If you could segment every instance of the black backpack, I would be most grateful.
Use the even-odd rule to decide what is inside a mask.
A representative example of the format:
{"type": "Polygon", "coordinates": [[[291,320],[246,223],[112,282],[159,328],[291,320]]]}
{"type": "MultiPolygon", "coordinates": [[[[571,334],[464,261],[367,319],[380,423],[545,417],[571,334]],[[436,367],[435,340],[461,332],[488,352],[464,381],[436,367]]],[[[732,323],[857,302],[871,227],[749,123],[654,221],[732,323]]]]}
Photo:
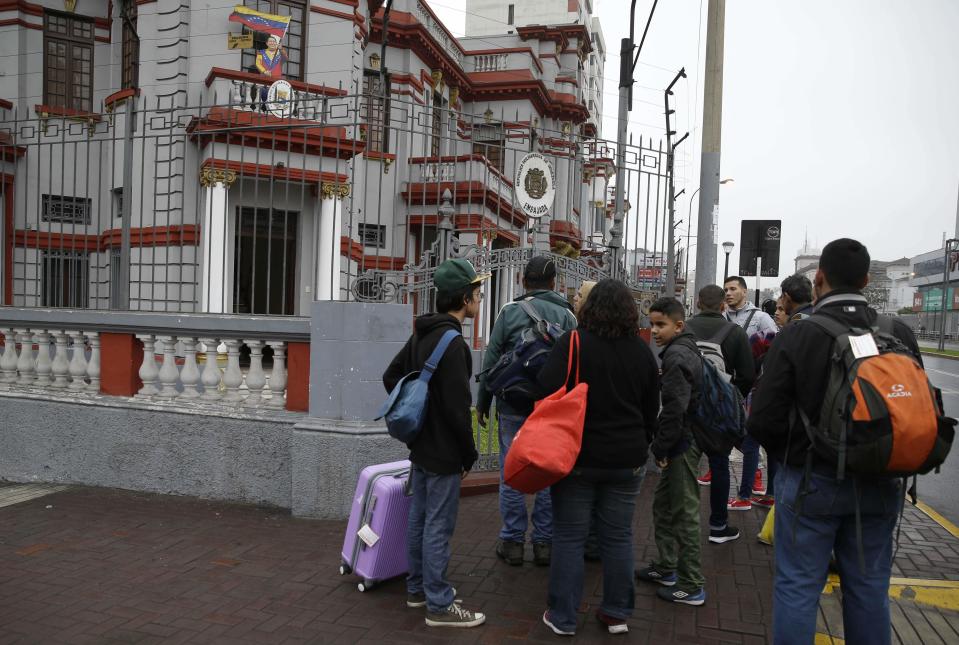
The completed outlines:
{"type": "Polygon", "coordinates": [[[478,376],[486,375],[486,388],[499,400],[518,406],[528,405],[540,396],[535,384],[537,374],[545,363],[556,342],[564,332],[559,325],[543,319],[529,301],[520,301],[519,304],[527,315],[533,320],[533,325],[523,331],[511,351],[504,353],[492,367],[483,372],[478,376]]]}

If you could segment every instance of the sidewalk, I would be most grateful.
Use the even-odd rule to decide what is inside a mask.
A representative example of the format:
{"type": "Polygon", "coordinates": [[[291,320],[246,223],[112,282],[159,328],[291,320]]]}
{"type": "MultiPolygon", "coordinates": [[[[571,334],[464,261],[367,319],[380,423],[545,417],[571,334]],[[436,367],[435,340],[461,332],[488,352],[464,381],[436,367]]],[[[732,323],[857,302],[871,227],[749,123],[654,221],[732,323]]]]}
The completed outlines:
{"type": "MultiPolygon", "coordinates": [[[[74,487],[31,499],[21,486],[0,487],[0,643],[351,643],[355,642],[446,643],[555,642],[559,640],[541,624],[548,570],[528,564],[521,568],[507,567],[492,555],[499,519],[495,494],[463,498],[449,575],[468,605],[488,613],[486,626],[461,632],[426,629],[421,610],[406,609],[403,580],[394,580],[366,593],[357,592],[355,577],[337,575],[345,522],[295,520],[283,511],[113,490],[74,487]],[[3,498],[22,500],[3,507],[3,498]]],[[[771,629],[772,550],[755,541],[765,510],[732,514],[744,537],[727,545],[703,547],[708,599],[704,608],[675,607],[654,598],[654,589],[639,584],[629,638],[604,634],[591,616],[601,597],[601,565],[587,564],[583,611],[577,642],[766,643],[771,629]]],[[[903,643],[957,642],[959,635],[959,583],[936,587],[929,580],[959,581],[959,538],[913,507],[907,508],[896,565],[894,628],[903,643]]],[[[644,481],[636,521],[637,564],[654,556],[650,508],[656,474],[644,481]]],[[[837,589],[827,586],[821,613],[821,631],[842,638],[837,589]]],[[[703,491],[704,523],[708,503],[703,491]]]]}

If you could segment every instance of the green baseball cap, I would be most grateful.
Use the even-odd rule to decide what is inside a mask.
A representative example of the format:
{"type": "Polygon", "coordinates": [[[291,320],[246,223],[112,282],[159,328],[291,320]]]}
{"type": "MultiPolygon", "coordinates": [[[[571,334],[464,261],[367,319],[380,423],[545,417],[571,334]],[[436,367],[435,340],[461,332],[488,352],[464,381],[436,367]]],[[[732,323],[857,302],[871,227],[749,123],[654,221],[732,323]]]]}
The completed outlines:
{"type": "Polygon", "coordinates": [[[434,274],[434,284],[439,291],[456,291],[490,278],[490,274],[477,274],[472,264],[464,259],[451,259],[445,261],[438,266],[434,274]]]}

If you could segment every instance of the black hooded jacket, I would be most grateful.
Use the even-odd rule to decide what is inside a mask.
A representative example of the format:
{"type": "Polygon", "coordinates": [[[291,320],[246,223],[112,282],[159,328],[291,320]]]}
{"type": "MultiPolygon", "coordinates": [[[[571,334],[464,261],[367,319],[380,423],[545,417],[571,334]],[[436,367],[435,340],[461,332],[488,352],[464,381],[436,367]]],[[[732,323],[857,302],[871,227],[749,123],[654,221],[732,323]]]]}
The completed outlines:
{"type": "MultiPolygon", "coordinates": [[[[456,474],[470,470],[478,457],[473,437],[471,409],[472,403],[469,379],[472,374],[472,357],[468,346],[461,335],[450,343],[429,383],[428,407],[423,427],[416,439],[410,445],[410,461],[427,471],[438,474],[456,474]]],[[[450,314],[428,314],[415,319],[414,333],[390,364],[383,376],[383,382],[387,392],[391,391],[402,377],[413,371],[421,370],[445,331],[452,329],[462,333],[461,323],[450,314]]]]}
{"type": "Polygon", "coordinates": [[[662,403],[658,424],[658,432],[651,446],[651,451],[657,459],[674,458],[684,453],[692,443],[692,431],[689,418],[699,401],[702,385],[702,358],[696,343],[696,338],[691,331],[683,331],[665,346],[662,353],[661,399],[662,403]]]}
{"type": "MultiPolygon", "coordinates": [[[[818,423],[827,387],[833,340],[823,329],[806,319],[789,323],[777,337],[765,358],[764,369],[753,395],[751,411],[747,423],[747,430],[767,451],[772,458],[799,467],[803,467],[810,445],[805,430],[792,413],[798,405],[807,415],[812,424],[818,423]]],[[[851,327],[870,327],[876,323],[877,313],[869,307],[866,298],[860,293],[852,291],[834,291],[822,298],[814,308],[814,313],[832,317],[851,327]]],[[[920,350],[910,328],[894,318],[893,333],[921,362],[920,350]]],[[[813,469],[832,474],[836,466],[827,466],[814,459],[813,469]]]]}

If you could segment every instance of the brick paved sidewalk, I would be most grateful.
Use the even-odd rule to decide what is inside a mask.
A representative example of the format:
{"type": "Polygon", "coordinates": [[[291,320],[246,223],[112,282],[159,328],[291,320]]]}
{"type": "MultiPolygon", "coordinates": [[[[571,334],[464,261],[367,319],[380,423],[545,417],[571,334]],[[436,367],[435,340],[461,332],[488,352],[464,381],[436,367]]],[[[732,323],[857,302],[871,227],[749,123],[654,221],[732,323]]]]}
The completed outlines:
{"type": "MultiPolygon", "coordinates": [[[[506,567],[492,554],[499,521],[496,495],[463,498],[449,575],[466,602],[489,615],[486,627],[454,633],[425,628],[421,610],[406,609],[403,580],[392,581],[362,595],[356,588],[356,578],[337,575],[345,522],[295,520],[283,511],[105,489],[74,488],[0,508],[0,643],[350,643],[354,642],[497,643],[515,640],[550,642],[557,640],[539,621],[545,604],[547,571],[528,563],[522,568],[506,567]]],[[[588,563],[584,597],[584,615],[577,642],[766,643],[771,623],[772,550],[754,541],[765,511],[733,514],[744,538],[726,545],[706,545],[703,549],[708,598],[703,608],[673,606],[656,599],[652,588],[638,585],[635,612],[627,639],[605,635],[591,617],[601,595],[600,565],[588,563]]],[[[959,580],[959,541],[912,509],[908,514],[895,575],[959,580]]],[[[636,521],[637,563],[654,556],[650,511],[655,474],[644,481],[636,521]]],[[[937,609],[938,619],[928,619],[917,635],[956,642],[957,614],[937,609]]],[[[823,629],[842,634],[825,602],[837,600],[835,591],[824,597],[823,629]]],[[[909,586],[902,593],[908,604],[924,599],[909,586]]],[[[704,522],[708,504],[703,494],[704,522]]]]}

